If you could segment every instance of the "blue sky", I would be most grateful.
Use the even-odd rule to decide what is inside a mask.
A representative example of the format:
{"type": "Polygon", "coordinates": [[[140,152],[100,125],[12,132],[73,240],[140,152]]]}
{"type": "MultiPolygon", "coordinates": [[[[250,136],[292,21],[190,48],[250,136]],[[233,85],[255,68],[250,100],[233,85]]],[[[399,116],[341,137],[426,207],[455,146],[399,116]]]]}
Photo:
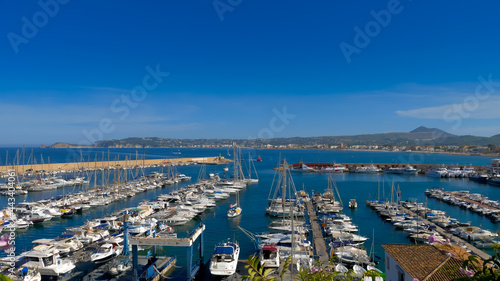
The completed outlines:
{"type": "Polygon", "coordinates": [[[500,40],[497,16],[500,4],[494,1],[325,1],[306,2],[300,1],[228,0],[204,1],[95,1],[43,0],[39,2],[0,1],[1,34],[0,47],[0,115],[3,121],[0,145],[52,143],[58,141],[82,143],[96,139],[114,139],[132,136],[150,136],[180,138],[245,138],[271,135],[275,137],[345,135],[411,130],[421,125],[440,128],[451,133],[490,136],[500,133],[500,58],[498,50],[500,40]],[[346,56],[341,45],[348,46],[352,53],[346,56]],[[285,108],[289,118],[276,118],[282,113],[285,108]]]}

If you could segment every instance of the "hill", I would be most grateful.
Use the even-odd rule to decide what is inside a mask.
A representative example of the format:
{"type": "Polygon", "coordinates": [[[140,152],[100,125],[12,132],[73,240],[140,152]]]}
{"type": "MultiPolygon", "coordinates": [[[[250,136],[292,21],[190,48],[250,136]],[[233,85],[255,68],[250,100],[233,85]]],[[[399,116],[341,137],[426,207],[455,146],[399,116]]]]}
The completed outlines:
{"type": "MultiPolygon", "coordinates": [[[[273,138],[271,139],[180,139],[149,137],[143,138],[137,137],[133,137],[117,140],[104,140],[95,142],[93,147],[132,148],[151,147],[184,147],[224,145],[230,146],[233,142],[245,147],[257,147],[270,144],[276,146],[293,144],[300,146],[329,145],[329,146],[342,144],[347,145],[383,145],[410,146],[421,145],[486,145],[491,144],[500,145],[500,134],[490,137],[481,137],[468,135],[462,136],[457,136],[436,128],[429,128],[421,126],[409,132],[394,132],[375,134],[336,136],[304,137],[273,138]]],[[[57,143],[50,146],[52,148],[76,148],[81,146],[64,143],[57,143]]]]}

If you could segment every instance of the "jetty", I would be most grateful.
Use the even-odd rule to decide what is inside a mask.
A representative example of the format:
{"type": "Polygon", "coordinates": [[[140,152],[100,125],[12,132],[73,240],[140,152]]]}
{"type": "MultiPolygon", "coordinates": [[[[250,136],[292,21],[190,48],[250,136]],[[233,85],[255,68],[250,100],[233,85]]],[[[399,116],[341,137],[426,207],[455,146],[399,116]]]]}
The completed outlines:
{"type": "Polygon", "coordinates": [[[319,257],[320,261],[324,264],[328,264],[329,260],[329,256],[326,249],[326,244],[325,239],[322,232],[315,209],[311,201],[306,201],[306,206],[309,218],[310,225],[312,230],[313,240],[315,248],[316,253],[319,257]]]}
{"type": "Polygon", "coordinates": [[[37,171],[44,171],[45,173],[70,171],[81,171],[97,169],[116,169],[126,167],[165,165],[174,164],[196,164],[219,165],[225,165],[233,161],[220,156],[215,157],[203,157],[181,158],[146,159],[132,160],[128,160],[84,162],[58,163],[25,165],[14,165],[0,166],[0,173],[4,174],[13,170],[18,174],[28,171],[36,172],[37,171]]]}
{"type": "Polygon", "coordinates": [[[355,169],[361,167],[369,167],[373,166],[377,168],[382,172],[391,168],[401,168],[412,167],[419,170],[419,174],[424,174],[431,169],[440,167],[445,166],[449,168],[459,168],[462,170],[467,167],[472,167],[477,172],[484,172],[487,170],[487,166],[471,165],[465,165],[443,164],[419,164],[405,163],[407,164],[399,163],[366,163],[358,162],[360,163],[352,162],[347,163],[324,162],[301,162],[290,165],[294,168],[300,167],[301,165],[305,165],[311,168],[315,169],[341,167],[339,168],[344,168],[343,171],[348,172],[352,169],[355,169]]]}
{"type": "MultiPolygon", "coordinates": [[[[448,238],[457,242],[462,245],[465,245],[467,249],[471,251],[471,254],[474,254],[478,256],[483,260],[488,260],[491,256],[483,251],[474,246],[461,238],[457,236],[452,234],[444,229],[436,225],[435,226],[435,231],[437,232],[445,238],[448,238]]],[[[420,217],[414,212],[406,208],[400,204],[401,208],[410,214],[415,217],[420,217]]],[[[433,224],[433,223],[428,220],[424,218],[421,218],[423,223],[428,225],[433,224]]]]}

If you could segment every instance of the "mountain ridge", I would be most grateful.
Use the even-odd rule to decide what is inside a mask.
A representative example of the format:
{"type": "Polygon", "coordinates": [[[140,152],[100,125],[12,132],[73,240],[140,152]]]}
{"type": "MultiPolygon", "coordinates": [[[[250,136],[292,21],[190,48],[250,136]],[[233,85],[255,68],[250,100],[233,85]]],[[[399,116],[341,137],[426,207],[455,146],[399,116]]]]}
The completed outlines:
{"type": "Polygon", "coordinates": [[[408,146],[441,145],[445,146],[450,145],[486,145],[491,144],[500,145],[500,134],[489,137],[483,137],[468,135],[460,136],[451,134],[440,129],[421,126],[409,132],[394,132],[371,134],[332,136],[304,137],[294,137],[262,139],[182,139],[151,137],[132,137],[121,139],[101,140],[96,142],[90,146],[82,146],[61,142],[56,143],[47,147],[54,148],[102,147],[119,148],[139,148],[143,146],[150,147],[182,147],[212,145],[232,145],[233,142],[246,147],[256,147],[264,145],[287,145],[291,144],[304,146],[325,145],[333,146],[346,145],[387,145],[408,146]]]}

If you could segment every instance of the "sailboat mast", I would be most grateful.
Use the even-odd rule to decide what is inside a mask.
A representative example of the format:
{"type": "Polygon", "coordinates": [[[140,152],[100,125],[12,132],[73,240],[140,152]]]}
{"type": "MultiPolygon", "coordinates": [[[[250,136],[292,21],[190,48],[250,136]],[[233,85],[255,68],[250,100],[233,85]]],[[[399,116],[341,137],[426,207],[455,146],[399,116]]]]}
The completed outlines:
{"type": "Polygon", "coordinates": [[[285,215],[286,195],[286,181],[287,176],[286,172],[287,168],[286,160],[284,160],[282,167],[283,171],[282,180],[283,183],[282,188],[282,206],[283,212],[285,215]]]}

